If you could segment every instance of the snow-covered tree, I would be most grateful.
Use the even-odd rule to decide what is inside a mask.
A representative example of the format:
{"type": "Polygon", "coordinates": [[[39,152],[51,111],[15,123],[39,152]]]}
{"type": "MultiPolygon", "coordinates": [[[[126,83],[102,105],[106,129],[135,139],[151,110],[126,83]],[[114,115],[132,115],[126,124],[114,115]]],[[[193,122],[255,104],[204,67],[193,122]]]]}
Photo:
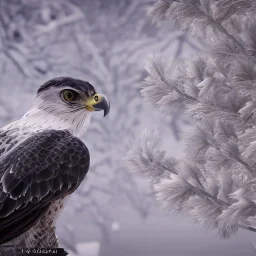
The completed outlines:
{"type": "Polygon", "coordinates": [[[178,65],[159,56],[150,56],[146,68],[149,74],[144,83],[141,92],[146,101],[167,115],[171,115],[173,111],[184,105],[187,112],[194,120],[194,128],[187,140],[184,159],[175,159],[169,155],[166,150],[162,149],[160,136],[155,132],[145,132],[143,136],[139,136],[135,144],[129,151],[126,158],[127,166],[130,170],[151,179],[157,198],[163,206],[168,208],[175,212],[189,214],[196,223],[209,228],[217,229],[222,238],[226,238],[237,232],[238,228],[256,231],[256,96],[256,21],[255,17],[256,3],[252,0],[183,0],[175,1],[159,0],[148,10],[154,22],[161,25],[171,22],[178,22],[181,28],[204,41],[207,48],[203,54],[194,59],[178,65]]]}

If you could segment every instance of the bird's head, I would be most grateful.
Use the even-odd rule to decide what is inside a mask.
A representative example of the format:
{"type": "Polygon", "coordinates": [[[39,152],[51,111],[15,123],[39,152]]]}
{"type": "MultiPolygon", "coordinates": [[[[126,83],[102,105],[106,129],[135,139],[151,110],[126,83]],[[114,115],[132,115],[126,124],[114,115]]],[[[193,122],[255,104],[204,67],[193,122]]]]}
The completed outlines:
{"type": "Polygon", "coordinates": [[[41,121],[40,125],[48,126],[49,128],[68,129],[76,135],[86,130],[89,124],[92,111],[104,111],[104,116],[108,115],[110,108],[109,100],[102,94],[97,93],[94,87],[88,82],[68,77],[59,77],[48,81],[39,88],[36,99],[31,110],[28,114],[34,111],[34,116],[37,114],[41,121]]]}

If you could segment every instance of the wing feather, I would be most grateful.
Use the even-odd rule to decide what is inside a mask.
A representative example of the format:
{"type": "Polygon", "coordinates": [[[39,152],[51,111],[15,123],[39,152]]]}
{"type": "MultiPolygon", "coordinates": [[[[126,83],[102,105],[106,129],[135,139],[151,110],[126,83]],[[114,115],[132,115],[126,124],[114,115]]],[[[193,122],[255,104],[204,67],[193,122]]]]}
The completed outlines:
{"type": "Polygon", "coordinates": [[[48,130],[36,134],[27,139],[18,146],[0,162],[0,174],[2,174],[0,186],[0,244],[5,243],[20,235],[25,232],[38,221],[44,212],[48,209],[52,202],[64,196],[73,192],[80,184],[88,171],[90,162],[89,151],[82,141],[71,135],[68,131],[48,130]]]}

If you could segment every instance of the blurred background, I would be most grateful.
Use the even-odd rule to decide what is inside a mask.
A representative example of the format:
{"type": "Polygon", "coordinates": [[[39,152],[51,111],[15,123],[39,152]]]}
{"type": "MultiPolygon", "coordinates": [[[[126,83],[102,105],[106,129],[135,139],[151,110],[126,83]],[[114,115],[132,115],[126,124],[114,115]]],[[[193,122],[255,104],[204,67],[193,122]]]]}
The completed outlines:
{"type": "Polygon", "coordinates": [[[94,85],[97,91],[106,94],[111,102],[111,111],[109,116],[103,119],[99,113],[94,114],[89,130],[83,139],[90,151],[92,161],[90,171],[85,181],[71,198],[58,222],[57,231],[61,245],[74,256],[182,256],[193,255],[228,256],[255,255],[256,235],[240,231],[238,235],[229,240],[222,241],[214,232],[206,231],[195,225],[192,220],[162,211],[156,204],[149,184],[126,171],[123,159],[136,133],[141,132],[144,128],[157,129],[166,136],[165,146],[172,156],[182,157],[183,143],[182,138],[190,129],[191,121],[180,108],[172,117],[166,117],[147,105],[140,95],[141,83],[147,74],[144,69],[145,60],[150,53],[160,53],[174,61],[183,61],[204,51],[202,43],[191,38],[172,25],[157,29],[146,15],[146,9],[155,1],[145,0],[25,0],[0,0],[0,72],[1,76],[0,93],[0,125],[4,125],[18,118],[28,110],[36,94],[38,87],[48,79],[58,76],[71,76],[88,81],[94,85]]]}

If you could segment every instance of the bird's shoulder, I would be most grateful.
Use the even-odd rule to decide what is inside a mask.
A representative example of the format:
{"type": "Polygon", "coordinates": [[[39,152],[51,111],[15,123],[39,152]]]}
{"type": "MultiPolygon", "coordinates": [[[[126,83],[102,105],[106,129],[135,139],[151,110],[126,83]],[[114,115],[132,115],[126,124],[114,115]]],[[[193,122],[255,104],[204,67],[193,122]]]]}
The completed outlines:
{"type": "Polygon", "coordinates": [[[9,151],[22,139],[22,137],[26,135],[20,128],[18,125],[15,124],[18,122],[13,122],[1,128],[0,129],[0,159],[9,151]]]}
{"type": "Polygon", "coordinates": [[[80,185],[88,171],[90,162],[89,152],[85,144],[78,138],[73,136],[69,131],[63,130],[45,130],[34,134],[30,134],[26,139],[21,141],[6,154],[0,161],[0,172],[1,176],[0,187],[0,233],[6,235],[0,236],[0,244],[11,240],[28,230],[49,208],[52,203],[72,193],[80,185]]]}
{"type": "Polygon", "coordinates": [[[37,172],[37,173],[46,168],[59,168],[59,172],[62,172],[64,168],[71,168],[78,165],[82,167],[89,167],[90,155],[87,147],[80,139],[74,136],[67,130],[50,130],[45,130],[31,134],[27,138],[22,140],[21,142],[17,141],[17,145],[4,157],[0,161],[1,165],[0,172],[5,171],[11,168],[13,173],[15,173],[17,177],[33,172],[37,172]]]}
{"type": "Polygon", "coordinates": [[[73,191],[82,181],[89,170],[90,160],[89,152],[85,144],[78,138],[73,136],[69,131],[51,130],[46,130],[32,135],[13,149],[1,160],[0,165],[1,182],[0,184],[2,192],[7,196],[8,194],[13,198],[18,198],[21,194],[25,194],[29,190],[34,197],[40,200],[50,192],[54,192],[61,188],[63,184],[73,191]]]}

